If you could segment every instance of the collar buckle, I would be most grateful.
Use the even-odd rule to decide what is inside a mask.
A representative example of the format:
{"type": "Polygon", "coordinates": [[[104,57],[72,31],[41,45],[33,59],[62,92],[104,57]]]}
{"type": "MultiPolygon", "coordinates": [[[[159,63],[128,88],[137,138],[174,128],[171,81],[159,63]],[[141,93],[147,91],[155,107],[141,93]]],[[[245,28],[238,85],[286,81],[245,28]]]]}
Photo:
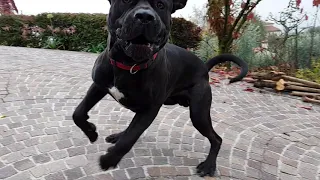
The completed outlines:
{"type": "Polygon", "coordinates": [[[134,67],[138,64],[134,64],[130,69],[130,74],[135,74],[140,70],[137,70],[133,72],[134,67]]]}

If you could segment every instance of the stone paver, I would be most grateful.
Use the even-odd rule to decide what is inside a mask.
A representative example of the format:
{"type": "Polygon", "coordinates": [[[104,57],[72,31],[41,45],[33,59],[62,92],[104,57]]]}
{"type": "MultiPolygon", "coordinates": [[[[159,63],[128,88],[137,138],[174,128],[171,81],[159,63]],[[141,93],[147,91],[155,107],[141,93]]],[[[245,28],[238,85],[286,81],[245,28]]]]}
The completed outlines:
{"type": "MultiPolygon", "coordinates": [[[[195,168],[206,156],[209,149],[209,142],[195,130],[189,118],[189,112],[187,108],[176,106],[163,106],[154,122],[141,137],[132,149],[119,164],[118,168],[104,172],[99,169],[98,160],[110,145],[104,142],[104,138],[112,133],[119,132],[127,127],[134,114],[107,96],[90,111],[90,121],[97,125],[99,136],[98,141],[92,144],[74,124],[71,117],[74,109],[84,96],[91,83],[91,70],[97,54],[0,46],[0,115],[6,116],[0,119],[0,179],[28,179],[57,180],[80,179],[84,180],[143,179],[162,179],[191,180],[202,179],[195,174],[195,168]]],[[[247,92],[242,90],[250,85],[241,82],[229,85],[224,81],[217,86],[212,86],[213,98],[211,112],[213,126],[218,134],[224,139],[218,159],[218,170],[216,179],[243,179],[284,180],[289,179],[320,180],[320,107],[315,105],[311,111],[297,107],[297,104],[304,105],[301,101],[295,98],[263,91],[247,92]]]]}

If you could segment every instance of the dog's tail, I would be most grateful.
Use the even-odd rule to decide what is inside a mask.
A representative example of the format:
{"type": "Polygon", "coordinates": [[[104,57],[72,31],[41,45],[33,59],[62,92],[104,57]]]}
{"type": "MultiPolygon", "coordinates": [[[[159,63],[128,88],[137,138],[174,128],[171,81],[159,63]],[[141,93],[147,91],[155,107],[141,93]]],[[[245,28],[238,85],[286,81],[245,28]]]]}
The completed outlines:
{"type": "Polygon", "coordinates": [[[220,63],[226,62],[229,61],[233,62],[242,68],[239,75],[235,77],[230,79],[229,83],[231,83],[239,81],[245,77],[247,75],[248,71],[248,67],[247,63],[238,57],[231,54],[222,54],[217,56],[216,56],[206,62],[206,65],[208,69],[208,72],[216,65],[220,63]]]}

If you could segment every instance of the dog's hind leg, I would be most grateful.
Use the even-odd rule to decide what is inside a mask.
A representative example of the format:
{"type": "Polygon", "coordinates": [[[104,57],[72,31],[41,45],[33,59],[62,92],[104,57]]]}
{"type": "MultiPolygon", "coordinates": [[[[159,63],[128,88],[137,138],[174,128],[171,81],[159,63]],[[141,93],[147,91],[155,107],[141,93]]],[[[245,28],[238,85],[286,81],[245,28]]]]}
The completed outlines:
{"type": "Polygon", "coordinates": [[[92,108],[95,105],[107,94],[107,91],[104,91],[98,87],[93,83],[88,90],[86,95],[79,105],[78,105],[73,114],[73,119],[75,123],[85,134],[88,138],[89,138],[90,142],[94,142],[98,139],[98,135],[96,131],[96,127],[94,124],[87,121],[89,118],[88,113],[92,108]]]}
{"type": "Polygon", "coordinates": [[[194,127],[204,136],[209,140],[211,146],[209,154],[204,162],[200,163],[197,167],[197,173],[201,176],[214,176],[216,168],[216,161],[222,142],[222,138],[213,130],[210,114],[211,103],[212,99],[212,95],[210,86],[207,81],[203,81],[196,84],[190,91],[191,98],[190,107],[190,117],[194,127]]]}

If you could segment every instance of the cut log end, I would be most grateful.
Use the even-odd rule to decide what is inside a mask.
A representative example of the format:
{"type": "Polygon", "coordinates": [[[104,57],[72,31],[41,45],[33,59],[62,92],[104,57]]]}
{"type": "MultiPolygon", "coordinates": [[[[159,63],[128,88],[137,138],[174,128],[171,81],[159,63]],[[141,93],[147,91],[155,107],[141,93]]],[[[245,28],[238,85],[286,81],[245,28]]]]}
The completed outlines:
{"type": "Polygon", "coordinates": [[[281,91],[285,89],[285,81],[282,79],[280,79],[280,80],[276,82],[276,90],[281,91]]]}

